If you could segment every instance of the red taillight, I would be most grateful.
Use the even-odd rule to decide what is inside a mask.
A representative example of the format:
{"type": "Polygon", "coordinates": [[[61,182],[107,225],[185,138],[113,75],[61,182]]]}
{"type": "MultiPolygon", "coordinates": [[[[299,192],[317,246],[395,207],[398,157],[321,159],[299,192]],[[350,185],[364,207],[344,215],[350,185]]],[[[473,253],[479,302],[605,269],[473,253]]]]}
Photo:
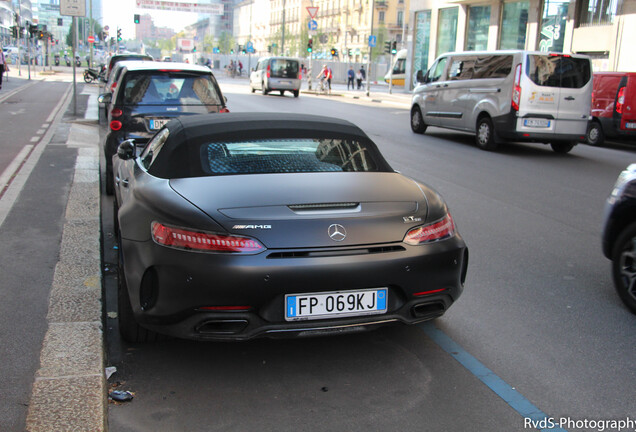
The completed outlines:
{"type": "Polygon", "coordinates": [[[123,111],[119,108],[113,108],[111,111],[111,117],[115,117],[114,118],[120,117],[123,113],[123,111]]]}
{"type": "Polygon", "coordinates": [[[121,122],[117,120],[114,120],[110,122],[110,126],[111,130],[115,131],[119,131],[122,127],[122,123],[121,122]]]}
{"type": "Polygon", "coordinates": [[[618,92],[618,94],[616,104],[616,112],[620,114],[624,113],[623,112],[623,108],[625,101],[625,87],[621,87],[618,92]]]}
{"type": "Polygon", "coordinates": [[[228,113],[230,112],[228,108],[226,107],[224,107],[220,109],[219,112],[220,113],[228,113]]]}
{"type": "Polygon", "coordinates": [[[442,289],[438,289],[427,291],[415,293],[412,295],[417,297],[422,296],[429,295],[446,291],[446,288],[440,288],[442,289]]]}
{"type": "Polygon", "coordinates": [[[271,69],[269,64],[267,67],[266,74],[267,78],[270,78],[270,73],[271,69]]]}
{"type": "Polygon", "coordinates": [[[298,79],[301,80],[302,80],[302,70],[299,70],[298,75],[298,79]]]}
{"type": "Polygon", "coordinates": [[[416,245],[433,242],[449,238],[455,235],[455,226],[452,218],[450,214],[447,214],[444,218],[439,221],[429,225],[421,226],[411,229],[406,235],[403,241],[410,245],[416,245]]]}
{"type": "Polygon", "coordinates": [[[164,225],[155,221],[151,225],[151,229],[153,240],[157,243],[164,246],[181,249],[209,252],[252,253],[258,253],[266,249],[257,241],[253,239],[241,236],[229,235],[222,235],[208,232],[198,231],[193,231],[175,227],[164,225]]]}
{"type": "Polygon", "coordinates": [[[521,64],[518,64],[516,68],[515,74],[515,78],[513,88],[511,104],[513,110],[518,112],[520,103],[521,93],[521,89],[520,85],[521,77],[521,64]]]}

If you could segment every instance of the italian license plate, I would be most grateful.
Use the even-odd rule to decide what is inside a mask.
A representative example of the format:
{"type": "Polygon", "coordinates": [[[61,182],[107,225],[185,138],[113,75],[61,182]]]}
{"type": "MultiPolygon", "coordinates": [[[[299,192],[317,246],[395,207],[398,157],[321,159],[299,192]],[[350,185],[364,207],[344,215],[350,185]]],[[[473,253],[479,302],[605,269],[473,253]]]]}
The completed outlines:
{"type": "Polygon", "coordinates": [[[167,119],[150,119],[149,123],[150,129],[155,130],[159,129],[165,125],[169,120],[167,119]]]}
{"type": "Polygon", "coordinates": [[[627,122],[625,125],[626,129],[636,129],[636,123],[627,122]]]}
{"type": "Polygon", "coordinates": [[[387,313],[387,288],[359,290],[285,295],[285,319],[288,321],[309,320],[377,314],[387,313]]]}
{"type": "Polygon", "coordinates": [[[542,128],[551,126],[550,125],[550,120],[546,119],[524,119],[524,126],[529,127],[542,127],[542,128]]]}

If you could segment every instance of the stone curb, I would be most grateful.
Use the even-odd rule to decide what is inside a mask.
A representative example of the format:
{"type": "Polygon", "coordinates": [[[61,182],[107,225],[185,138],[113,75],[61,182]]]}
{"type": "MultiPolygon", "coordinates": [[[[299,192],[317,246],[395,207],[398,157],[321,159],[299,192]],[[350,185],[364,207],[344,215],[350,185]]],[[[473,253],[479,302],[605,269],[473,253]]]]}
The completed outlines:
{"type": "Polygon", "coordinates": [[[84,431],[99,432],[107,430],[107,387],[104,371],[105,355],[102,324],[102,290],[100,262],[99,213],[100,204],[99,169],[98,125],[72,124],[66,146],[78,148],[75,170],[66,210],[59,260],[56,266],[47,317],[48,325],[40,357],[40,367],[36,375],[26,420],[26,430],[32,432],[69,431],[84,431]]]}

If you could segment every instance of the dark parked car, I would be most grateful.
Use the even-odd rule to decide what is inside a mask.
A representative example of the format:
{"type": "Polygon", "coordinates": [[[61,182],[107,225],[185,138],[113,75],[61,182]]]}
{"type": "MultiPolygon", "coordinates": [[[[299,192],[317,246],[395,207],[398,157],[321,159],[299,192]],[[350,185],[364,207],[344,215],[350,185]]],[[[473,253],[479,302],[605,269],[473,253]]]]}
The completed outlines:
{"type": "Polygon", "coordinates": [[[119,326],[124,340],[143,341],[159,332],[190,339],[247,339],[263,336],[300,336],[352,332],[390,323],[412,324],[441,316],[462,293],[469,253],[442,198],[432,188],[394,172],[366,134],[348,121],[300,114],[254,113],[232,113],[223,115],[179,117],[166,124],[138,155],[133,141],[121,143],[115,163],[116,189],[116,219],[119,229],[119,326]]]}
{"type": "Polygon", "coordinates": [[[602,243],[604,256],[612,260],[612,274],[615,287],[619,296],[624,303],[632,312],[636,313],[636,164],[632,164],[620,174],[605,206],[602,243]]]}
{"type": "Polygon", "coordinates": [[[228,112],[225,101],[217,82],[209,68],[182,63],[142,62],[136,61],[125,65],[113,92],[100,95],[99,102],[111,107],[108,113],[109,130],[104,145],[106,164],[106,193],[110,195],[113,191],[112,158],[121,142],[131,138],[135,138],[138,145],[144,144],[166,123],[172,118],[184,115],[209,113],[228,112]]]}
{"type": "Polygon", "coordinates": [[[121,61],[133,60],[148,61],[152,61],[154,60],[152,56],[146,54],[130,53],[126,53],[124,54],[116,54],[110,57],[107,68],[106,73],[106,81],[110,76],[110,74],[117,63],[121,61]]]}
{"type": "Polygon", "coordinates": [[[613,139],[622,139],[633,143],[636,142],[636,109],[632,109],[636,106],[636,72],[599,72],[594,74],[593,81],[592,106],[591,105],[592,120],[589,124],[587,134],[587,143],[593,145],[602,145],[606,137],[613,139]]]}

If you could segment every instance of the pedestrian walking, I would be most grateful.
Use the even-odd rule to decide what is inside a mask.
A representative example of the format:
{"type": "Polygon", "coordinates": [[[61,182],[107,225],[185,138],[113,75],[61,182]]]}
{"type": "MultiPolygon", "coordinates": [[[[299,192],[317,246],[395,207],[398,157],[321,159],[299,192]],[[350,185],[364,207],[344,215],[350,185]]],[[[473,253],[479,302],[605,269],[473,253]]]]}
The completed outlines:
{"type": "Polygon", "coordinates": [[[4,54],[3,47],[4,46],[0,45],[0,91],[2,87],[3,78],[5,71],[8,72],[9,70],[8,62],[6,60],[4,54]]]}
{"type": "Polygon", "coordinates": [[[348,79],[347,84],[347,90],[349,90],[349,86],[351,86],[352,91],[353,90],[355,89],[354,82],[355,77],[355,73],[353,69],[353,66],[350,66],[347,75],[348,79]]]}
{"type": "Polygon", "coordinates": [[[362,81],[363,80],[362,75],[360,71],[359,70],[356,74],[357,89],[359,90],[361,89],[362,81]]]}
{"type": "Polygon", "coordinates": [[[362,80],[365,80],[366,78],[366,72],[364,68],[364,65],[362,65],[360,70],[359,71],[362,77],[362,80]]]}

